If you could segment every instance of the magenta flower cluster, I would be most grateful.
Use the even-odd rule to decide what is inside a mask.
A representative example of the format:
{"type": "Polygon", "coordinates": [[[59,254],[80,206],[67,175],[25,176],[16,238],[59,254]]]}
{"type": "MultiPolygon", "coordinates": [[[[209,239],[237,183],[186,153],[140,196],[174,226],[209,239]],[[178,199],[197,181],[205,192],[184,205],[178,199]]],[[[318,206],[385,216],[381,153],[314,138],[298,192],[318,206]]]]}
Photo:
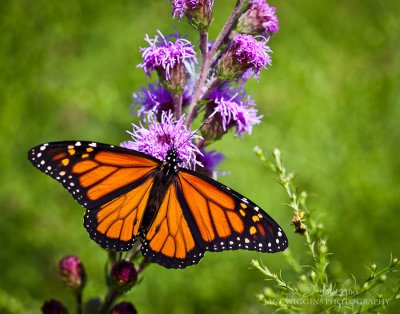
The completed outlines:
{"type": "Polygon", "coordinates": [[[264,69],[267,65],[271,65],[271,58],[269,54],[273,51],[266,45],[266,41],[262,39],[257,41],[253,36],[245,34],[238,34],[232,39],[230,49],[233,55],[233,59],[239,64],[243,66],[244,68],[253,70],[255,74],[258,74],[263,67],[264,69]]]}
{"type": "Polygon", "coordinates": [[[177,150],[182,167],[194,169],[216,178],[216,169],[224,157],[222,153],[212,150],[208,150],[208,146],[232,130],[237,137],[242,138],[244,134],[251,134],[254,126],[260,123],[262,118],[253,99],[247,95],[244,85],[251,76],[257,79],[261,70],[271,66],[271,50],[267,44],[270,35],[278,31],[278,21],[275,8],[269,6],[265,0],[254,0],[244,6],[245,1],[238,1],[230,18],[217,38],[209,39],[208,30],[212,22],[213,0],[173,0],[171,4],[173,17],[181,21],[184,17],[199,33],[198,48],[185,37],[175,34],[165,36],[160,32],[152,38],[146,35],[147,46],[142,48],[142,62],[138,65],[153,81],[133,93],[133,102],[136,113],[140,119],[129,132],[131,140],[122,143],[121,146],[143,152],[161,160],[165,158],[167,151],[173,147],[177,150]],[[191,127],[194,120],[201,121],[199,130],[193,130],[191,127]],[[202,60],[199,65],[196,60],[202,60]]]}
{"type": "Polygon", "coordinates": [[[276,14],[276,8],[269,6],[265,0],[254,0],[249,2],[248,7],[239,19],[237,28],[240,33],[255,35],[261,35],[267,37],[279,31],[279,23],[278,18],[276,14]]]}
{"type": "Polygon", "coordinates": [[[137,66],[143,68],[144,72],[149,75],[154,71],[158,71],[161,73],[165,73],[165,79],[170,81],[171,75],[171,70],[175,68],[183,66],[186,62],[196,62],[196,53],[193,47],[189,41],[176,35],[165,37],[159,31],[159,35],[157,35],[151,40],[147,35],[145,39],[148,42],[149,46],[141,49],[143,60],[143,62],[137,66]],[[167,39],[175,37],[174,42],[167,39]]]}
{"type": "Polygon", "coordinates": [[[185,14],[196,9],[196,8],[199,4],[200,0],[174,0],[172,5],[173,7],[173,18],[177,17],[181,20],[185,14]]]}
{"type": "Polygon", "coordinates": [[[202,138],[194,133],[184,125],[184,116],[181,116],[177,121],[171,111],[163,111],[159,120],[155,114],[150,114],[148,118],[148,125],[146,129],[141,122],[140,125],[133,124],[133,132],[128,132],[132,137],[132,141],[123,142],[120,146],[130,149],[136,150],[145,153],[161,160],[165,159],[168,150],[174,147],[178,150],[179,157],[182,161],[182,167],[195,169],[196,165],[202,165],[196,158],[201,153],[198,147],[195,145],[194,141],[202,138]]]}

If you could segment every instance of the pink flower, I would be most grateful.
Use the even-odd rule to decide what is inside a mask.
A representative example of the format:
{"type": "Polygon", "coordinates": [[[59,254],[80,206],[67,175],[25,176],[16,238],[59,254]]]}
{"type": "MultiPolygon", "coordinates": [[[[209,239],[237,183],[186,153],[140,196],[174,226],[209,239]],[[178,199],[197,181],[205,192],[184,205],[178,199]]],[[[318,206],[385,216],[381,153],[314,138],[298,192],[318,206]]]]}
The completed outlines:
{"type": "Polygon", "coordinates": [[[249,3],[248,7],[239,19],[237,27],[237,32],[246,34],[257,35],[261,35],[267,37],[271,36],[270,35],[279,31],[279,23],[278,18],[276,14],[276,8],[269,6],[265,0],[254,0],[249,3]]]}
{"type": "Polygon", "coordinates": [[[173,147],[177,150],[178,156],[182,161],[181,166],[186,168],[195,169],[196,165],[201,165],[196,156],[201,153],[193,141],[202,138],[194,133],[184,125],[184,115],[179,120],[175,120],[173,114],[170,112],[162,112],[160,122],[158,122],[155,114],[150,115],[148,121],[148,128],[145,128],[142,124],[138,125],[133,124],[133,132],[128,132],[132,137],[132,141],[123,142],[120,146],[130,149],[136,150],[152,156],[162,161],[164,160],[168,151],[173,147]]]}
{"type": "Polygon", "coordinates": [[[147,34],[145,40],[149,43],[149,47],[141,48],[143,60],[144,61],[137,66],[142,68],[147,75],[150,75],[152,71],[157,71],[161,79],[166,79],[167,81],[171,79],[171,72],[178,67],[184,67],[186,63],[197,62],[196,53],[190,41],[187,40],[176,35],[172,35],[164,37],[160,31],[153,39],[150,39],[147,34]],[[168,38],[175,38],[175,41],[169,41],[168,38]]]}

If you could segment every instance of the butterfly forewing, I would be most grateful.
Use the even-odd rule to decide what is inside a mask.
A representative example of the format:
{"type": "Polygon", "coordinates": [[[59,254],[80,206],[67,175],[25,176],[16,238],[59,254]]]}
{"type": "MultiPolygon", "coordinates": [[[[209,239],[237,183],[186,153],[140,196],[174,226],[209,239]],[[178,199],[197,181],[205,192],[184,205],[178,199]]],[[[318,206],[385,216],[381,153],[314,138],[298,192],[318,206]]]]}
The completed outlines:
{"type": "Polygon", "coordinates": [[[56,142],[40,145],[30,150],[28,157],[34,166],[43,172],[49,175],[61,183],[72,195],[80,204],[89,209],[93,208],[97,208],[118,196],[124,194],[136,186],[140,185],[151,172],[159,165],[159,161],[153,158],[137,152],[122,148],[104,144],[80,141],[74,142],[56,142]]]}
{"type": "Polygon", "coordinates": [[[140,226],[148,201],[149,193],[153,183],[152,174],[160,162],[153,158],[137,152],[114,146],[91,142],[78,141],[74,142],[57,142],[40,145],[30,150],[28,158],[38,169],[51,176],[62,184],[83,207],[87,208],[84,218],[84,224],[91,237],[103,247],[119,250],[127,250],[133,246],[139,232],[140,226]]]}

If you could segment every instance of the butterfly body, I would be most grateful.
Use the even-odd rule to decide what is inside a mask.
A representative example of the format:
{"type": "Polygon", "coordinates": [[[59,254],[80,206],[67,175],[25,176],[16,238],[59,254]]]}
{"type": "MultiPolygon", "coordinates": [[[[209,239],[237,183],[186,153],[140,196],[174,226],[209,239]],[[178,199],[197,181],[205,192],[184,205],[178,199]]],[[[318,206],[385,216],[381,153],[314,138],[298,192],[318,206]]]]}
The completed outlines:
{"type": "Polygon", "coordinates": [[[164,161],[157,169],[153,174],[154,178],[154,182],[150,192],[149,199],[144,213],[143,218],[141,225],[141,231],[145,234],[155,217],[158,210],[159,209],[164,196],[169,186],[174,183],[175,178],[178,171],[178,164],[179,160],[177,157],[177,151],[173,148],[168,151],[166,157],[164,161]]]}
{"type": "Polygon", "coordinates": [[[179,167],[180,160],[177,151],[173,148],[168,151],[164,162],[139,152],[111,145],[92,142],[72,141],[42,144],[29,150],[28,158],[35,167],[59,181],[86,210],[84,217],[84,225],[92,239],[104,248],[125,251],[131,249],[136,241],[140,241],[142,253],[151,261],[168,268],[183,268],[198,263],[207,251],[214,252],[241,249],[272,253],[285,250],[288,242],[284,232],[274,220],[258,206],[237,192],[222,184],[194,171],[179,167]]]}

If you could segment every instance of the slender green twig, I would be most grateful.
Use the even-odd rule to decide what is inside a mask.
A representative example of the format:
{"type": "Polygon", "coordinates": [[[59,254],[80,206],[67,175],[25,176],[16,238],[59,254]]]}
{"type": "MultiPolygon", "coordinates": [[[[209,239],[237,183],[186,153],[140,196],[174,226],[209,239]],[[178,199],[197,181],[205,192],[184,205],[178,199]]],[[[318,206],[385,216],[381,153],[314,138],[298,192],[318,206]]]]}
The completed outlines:
{"type": "Polygon", "coordinates": [[[252,261],[252,265],[258,269],[266,276],[267,280],[274,282],[276,289],[266,288],[263,294],[258,294],[258,299],[266,305],[274,306],[279,310],[292,313],[302,313],[310,311],[317,313],[321,312],[328,313],[346,310],[350,310],[354,313],[379,312],[386,307],[388,303],[400,298],[400,280],[395,284],[390,283],[388,277],[399,269],[399,259],[391,258],[389,265],[379,270],[374,263],[369,268],[370,273],[365,281],[359,284],[354,280],[337,280],[326,270],[329,264],[327,243],[322,224],[314,220],[312,216],[312,211],[308,210],[306,204],[307,192],[298,193],[293,181],[295,175],[288,173],[282,162],[280,151],[276,148],[273,152],[273,161],[267,159],[260,148],[256,148],[255,152],[262,162],[277,175],[279,184],[283,187],[289,198],[289,207],[293,209],[294,216],[293,221],[296,233],[304,236],[306,247],[312,258],[312,264],[300,266],[289,250],[283,254],[288,264],[298,276],[298,280],[296,284],[289,283],[282,278],[281,274],[273,273],[265,266],[256,261],[252,261]],[[394,286],[394,290],[389,294],[390,286],[394,286]],[[307,227],[303,222],[307,218],[307,227]]]}

